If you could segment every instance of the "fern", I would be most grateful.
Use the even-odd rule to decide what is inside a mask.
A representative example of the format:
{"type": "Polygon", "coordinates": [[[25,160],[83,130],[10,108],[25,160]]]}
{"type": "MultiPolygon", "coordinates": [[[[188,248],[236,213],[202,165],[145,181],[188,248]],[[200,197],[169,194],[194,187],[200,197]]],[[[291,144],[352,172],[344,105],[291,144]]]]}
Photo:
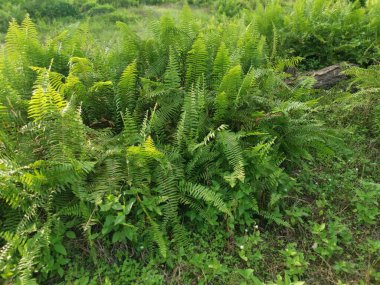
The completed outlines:
{"type": "Polygon", "coordinates": [[[140,136],[138,132],[137,126],[134,119],[130,113],[131,112],[127,109],[126,109],[123,121],[124,125],[123,129],[122,134],[127,145],[129,146],[139,142],[140,138],[140,136]]]}
{"type": "Polygon", "coordinates": [[[118,94],[116,98],[117,111],[122,112],[127,108],[130,110],[134,110],[136,104],[137,98],[136,99],[137,92],[136,94],[137,88],[137,63],[133,62],[125,68],[120,79],[118,86],[118,94]]]}
{"type": "Polygon", "coordinates": [[[172,89],[177,89],[181,86],[180,85],[179,66],[178,65],[174,51],[172,48],[170,48],[168,65],[166,70],[164,78],[164,82],[167,88],[172,89]]]}
{"type": "Polygon", "coordinates": [[[218,194],[207,188],[201,185],[194,184],[190,183],[183,183],[185,184],[180,184],[181,191],[197,199],[201,199],[217,208],[220,211],[227,214],[231,214],[230,213],[227,206],[218,194]]]}
{"type": "Polygon", "coordinates": [[[188,53],[186,64],[186,88],[189,89],[195,84],[196,84],[201,77],[204,76],[207,70],[207,65],[208,55],[205,44],[203,35],[199,34],[197,38],[193,44],[191,49],[188,53]]]}
{"type": "Polygon", "coordinates": [[[246,29],[238,44],[242,52],[241,57],[241,64],[244,71],[248,71],[252,66],[257,67],[265,63],[266,59],[266,38],[259,33],[258,28],[256,22],[252,22],[246,29]]]}
{"type": "MultiPolygon", "coordinates": [[[[301,56],[308,59],[317,55],[300,53],[299,49],[312,38],[322,42],[329,38],[327,22],[341,16],[345,24],[362,15],[341,2],[299,0],[285,8],[277,1],[263,5],[256,3],[256,11],[247,11],[242,18],[203,21],[195,18],[186,2],[178,20],[169,16],[150,22],[145,33],[135,33],[128,24],[118,22],[119,31],[115,36],[117,43],[108,47],[95,45],[87,24],[80,25],[46,41],[40,41],[34,25],[27,16],[21,25],[11,21],[0,63],[0,150],[0,267],[10,273],[8,283],[43,283],[51,276],[50,282],[60,282],[58,260],[70,260],[77,253],[90,261],[89,269],[97,266],[103,255],[154,259],[158,256],[170,265],[172,254],[184,247],[185,255],[192,247],[191,232],[202,233],[209,227],[216,231],[223,229],[231,239],[247,235],[242,231],[256,223],[290,227],[284,214],[288,206],[285,190],[296,186],[299,167],[319,156],[334,156],[340,140],[318,115],[323,98],[314,101],[313,80],[309,77],[301,79],[291,86],[286,83],[286,68],[302,65],[301,56]],[[77,236],[77,240],[71,241],[64,238],[67,231],[77,236]],[[292,5],[292,12],[288,17],[283,14],[292,5]],[[58,242],[65,250],[54,250],[58,242]],[[317,19],[325,19],[324,25],[318,25],[317,19]]],[[[378,130],[378,66],[365,69],[355,67],[346,72],[360,89],[352,99],[351,112],[360,106],[368,106],[368,118],[375,122],[371,130],[378,130]]],[[[368,28],[376,24],[368,21],[368,28]]]]}
{"type": "Polygon", "coordinates": [[[238,135],[226,130],[219,133],[218,136],[219,137],[218,141],[221,145],[227,159],[229,163],[233,169],[232,173],[224,176],[225,180],[229,183],[231,187],[235,186],[238,180],[244,182],[245,177],[244,162],[241,148],[240,148],[238,135]]]}
{"type": "Polygon", "coordinates": [[[34,119],[35,121],[39,121],[48,119],[49,117],[53,117],[60,113],[66,105],[66,102],[62,98],[60,94],[52,88],[49,82],[49,74],[47,70],[42,72],[37,80],[37,84],[34,89],[33,94],[30,101],[28,111],[29,117],[34,119]]]}
{"type": "Polygon", "coordinates": [[[237,65],[229,70],[223,78],[219,88],[218,94],[215,101],[216,109],[216,114],[215,119],[219,122],[226,119],[228,115],[235,110],[236,101],[239,100],[237,96],[242,83],[242,70],[240,65],[237,65]]]}
{"type": "Polygon", "coordinates": [[[225,44],[223,43],[222,43],[219,48],[216,55],[213,66],[213,73],[212,71],[213,77],[213,87],[218,88],[219,85],[223,77],[229,69],[230,67],[230,60],[228,51],[225,44]]]}

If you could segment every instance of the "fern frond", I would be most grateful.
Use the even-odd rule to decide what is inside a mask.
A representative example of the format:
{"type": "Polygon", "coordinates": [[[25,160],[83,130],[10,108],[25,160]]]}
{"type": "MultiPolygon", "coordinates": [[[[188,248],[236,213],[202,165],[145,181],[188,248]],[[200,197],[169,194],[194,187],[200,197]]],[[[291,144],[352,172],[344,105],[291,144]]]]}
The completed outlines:
{"type": "Polygon", "coordinates": [[[166,258],[167,256],[167,251],[168,251],[165,240],[164,239],[163,234],[159,227],[154,221],[150,219],[150,221],[152,228],[152,232],[154,240],[158,246],[160,253],[163,258],[166,258]]]}
{"type": "Polygon", "coordinates": [[[222,201],[221,195],[206,187],[198,184],[194,184],[189,182],[185,183],[181,183],[179,186],[182,192],[187,194],[196,199],[201,199],[207,203],[212,205],[217,209],[220,211],[229,215],[231,215],[231,214],[227,206],[223,200],[222,201]]]}
{"type": "Polygon", "coordinates": [[[191,49],[188,54],[186,61],[186,88],[189,90],[192,86],[196,84],[201,77],[205,75],[207,68],[208,53],[206,47],[203,34],[200,34],[197,38],[193,44],[191,49]]]}
{"type": "Polygon", "coordinates": [[[122,113],[127,107],[130,111],[134,110],[137,99],[137,62],[135,61],[127,66],[123,72],[120,79],[118,86],[118,93],[116,98],[117,110],[122,113]]]}
{"type": "Polygon", "coordinates": [[[180,83],[179,68],[175,53],[172,47],[170,47],[169,54],[169,60],[168,65],[165,72],[164,79],[165,86],[170,89],[177,89],[180,87],[180,83]]]}
{"type": "Polygon", "coordinates": [[[35,121],[39,121],[48,119],[58,115],[63,109],[66,105],[66,103],[58,92],[56,91],[50,86],[37,86],[33,93],[33,94],[29,103],[28,113],[29,117],[35,121]]]}
{"type": "Polygon", "coordinates": [[[122,135],[128,147],[129,146],[136,144],[135,143],[139,142],[140,138],[140,134],[138,132],[137,126],[135,121],[130,112],[128,109],[126,109],[123,121],[124,125],[123,132],[122,130],[122,135]]]}
{"type": "Polygon", "coordinates": [[[239,136],[236,134],[226,130],[225,131],[219,132],[217,141],[222,147],[224,153],[229,163],[233,169],[233,172],[229,175],[224,176],[225,180],[229,183],[231,187],[235,186],[238,180],[244,182],[245,177],[244,162],[243,156],[241,148],[239,144],[239,136]]]}
{"type": "Polygon", "coordinates": [[[212,86],[216,88],[218,88],[221,81],[223,77],[229,69],[230,67],[230,60],[228,50],[225,44],[223,43],[222,43],[219,48],[218,50],[214,61],[212,75],[213,73],[213,82],[212,86]]]}

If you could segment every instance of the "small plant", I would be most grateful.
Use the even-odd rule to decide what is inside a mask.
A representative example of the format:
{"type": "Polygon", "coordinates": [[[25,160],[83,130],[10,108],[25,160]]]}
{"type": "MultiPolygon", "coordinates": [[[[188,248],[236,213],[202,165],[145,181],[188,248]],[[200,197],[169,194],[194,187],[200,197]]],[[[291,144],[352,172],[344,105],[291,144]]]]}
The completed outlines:
{"type": "Polygon", "coordinates": [[[377,222],[377,218],[380,212],[379,208],[380,194],[380,184],[371,183],[365,182],[367,183],[363,183],[363,189],[357,189],[355,192],[355,196],[353,200],[355,207],[355,211],[359,220],[360,221],[365,224],[374,224],[377,222]]]}
{"type": "Polygon", "coordinates": [[[105,199],[107,199],[106,203],[100,205],[100,211],[106,213],[105,221],[103,225],[101,233],[103,236],[107,236],[108,234],[112,233],[112,243],[120,242],[124,242],[127,240],[133,241],[137,239],[137,230],[135,226],[127,222],[127,215],[131,212],[132,208],[136,201],[135,197],[126,202],[128,203],[123,204],[119,202],[119,198],[110,195],[105,199]]]}
{"type": "Polygon", "coordinates": [[[295,243],[291,243],[286,246],[286,247],[281,253],[285,259],[286,273],[289,277],[293,277],[297,279],[301,278],[305,271],[308,265],[308,263],[305,259],[303,253],[297,250],[296,245],[295,243]]]}
{"type": "Polygon", "coordinates": [[[255,225],[252,233],[251,234],[247,228],[246,233],[243,237],[241,237],[236,240],[238,253],[239,257],[246,262],[247,265],[250,266],[255,264],[261,260],[263,259],[261,249],[263,244],[262,243],[263,241],[260,235],[260,232],[257,225],[255,225]]]}
{"type": "Polygon", "coordinates": [[[319,224],[313,222],[311,231],[314,237],[314,242],[311,248],[318,253],[322,258],[330,258],[336,254],[341,253],[344,249],[340,246],[341,242],[348,243],[353,239],[349,230],[344,224],[335,221],[329,223],[327,227],[325,223],[319,224]]]}

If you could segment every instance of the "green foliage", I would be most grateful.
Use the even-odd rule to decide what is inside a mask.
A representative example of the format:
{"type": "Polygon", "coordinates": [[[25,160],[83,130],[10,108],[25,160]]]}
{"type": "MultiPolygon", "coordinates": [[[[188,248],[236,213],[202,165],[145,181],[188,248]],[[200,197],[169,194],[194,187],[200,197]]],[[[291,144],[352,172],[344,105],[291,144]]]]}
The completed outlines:
{"type": "Polygon", "coordinates": [[[137,78],[138,80],[137,73],[137,65],[135,61],[125,68],[121,76],[118,86],[118,92],[116,100],[117,111],[123,113],[126,108],[130,110],[134,110],[137,100],[137,78]]]}
{"type": "Polygon", "coordinates": [[[380,120],[379,97],[380,86],[378,80],[380,73],[379,65],[375,65],[366,69],[357,67],[353,67],[345,71],[346,75],[352,76],[352,82],[353,86],[357,86],[358,88],[357,92],[344,100],[346,109],[350,116],[350,120],[360,125],[366,126],[360,130],[365,133],[370,137],[375,138],[379,138],[380,132],[380,120]]]}
{"type": "MultiPolygon", "coordinates": [[[[167,15],[149,23],[142,34],[125,23],[116,23],[119,29],[114,46],[104,48],[95,41],[86,23],[42,41],[29,15],[19,25],[15,19],[10,23],[0,62],[0,277],[13,284],[193,284],[302,284],[301,279],[316,280],[308,265],[315,267],[320,260],[340,278],[358,280],[363,276],[351,276],[350,269],[370,265],[363,274],[370,282],[379,280],[377,262],[378,245],[373,230],[378,224],[379,187],[376,151],[379,126],[378,67],[350,69],[345,73],[353,77],[354,94],[344,91],[315,91],[312,78],[300,78],[291,83],[285,71],[300,64],[302,55],[306,61],[303,68],[343,59],[369,64],[379,43],[370,30],[378,25],[371,9],[377,9],[376,2],[364,7],[342,1],[298,1],[285,6],[276,1],[263,5],[259,1],[219,2],[222,12],[242,16],[242,7],[248,8],[243,17],[200,20],[195,17],[186,2],[178,19],[167,15]],[[359,160],[344,144],[343,126],[354,126],[351,140],[370,138],[370,154],[359,160]],[[328,124],[335,114],[329,107],[347,115],[335,124],[328,124]],[[361,246],[358,257],[349,246],[357,241],[361,246]],[[371,241],[359,240],[364,232],[373,234],[371,241]],[[334,101],[324,94],[342,95],[349,95],[334,101]],[[367,53],[358,58],[356,48],[367,53]],[[347,43],[357,36],[359,42],[347,43]],[[341,24],[343,33],[336,32],[341,24]],[[370,48],[370,38],[376,39],[370,48]],[[280,236],[289,239],[284,244],[280,236]]],[[[116,8],[133,5],[134,1],[101,1],[85,7],[81,1],[70,4],[60,1],[45,3],[52,15],[41,9],[41,17],[51,17],[61,7],[63,15],[70,16],[71,5],[82,5],[88,14],[107,13],[116,8]]]]}
{"type": "Polygon", "coordinates": [[[36,18],[41,18],[39,17],[53,19],[59,17],[78,17],[78,12],[75,6],[68,2],[64,0],[54,1],[52,0],[36,1],[27,1],[24,7],[31,17],[36,18]]]}
{"type": "Polygon", "coordinates": [[[89,16],[93,16],[97,15],[110,13],[114,11],[115,11],[115,9],[112,5],[108,4],[103,4],[105,5],[97,5],[93,7],[87,12],[89,16]]]}
{"type": "Polygon", "coordinates": [[[199,81],[205,74],[207,70],[207,59],[208,55],[205,44],[204,39],[201,33],[194,42],[191,49],[188,53],[186,64],[186,85],[188,89],[199,81]]]}
{"type": "Polygon", "coordinates": [[[215,2],[214,5],[219,13],[226,16],[231,17],[236,15],[240,13],[242,9],[246,7],[247,4],[248,6],[248,1],[244,1],[238,0],[240,1],[226,0],[220,0],[215,2]]]}
{"type": "Polygon", "coordinates": [[[170,49],[168,65],[167,66],[164,77],[164,82],[167,88],[172,89],[177,89],[180,87],[180,83],[179,68],[175,53],[174,53],[173,49],[170,49]]]}
{"type": "Polygon", "coordinates": [[[340,239],[350,241],[351,236],[348,230],[345,226],[338,222],[331,222],[327,229],[325,223],[319,224],[312,224],[312,233],[315,237],[315,242],[313,245],[313,249],[324,258],[331,258],[335,254],[337,254],[343,250],[341,246],[339,245],[340,239]]]}
{"type": "Polygon", "coordinates": [[[325,1],[313,1],[297,0],[288,5],[280,1],[273,1],[263,4],[258,4],[249,15],[255,21],[259,32],[269,38],[274,38],[273,25],[280,36],[278,48],[281,54],[300,56],[307,59],[302,64],[308,69],[312,69],[343,61],[361,64],[368,64],[376,62],[376,48],[379,44],[377,28],[378,24],[373,13],[378,10],[379,1],[370,1],[365,7],[361,7],[356,1],[325,1]]]}
{"type": "Polygon", "coordinates": [[[117,0],[119,1],[111,0],[98,0],[97,2],[100,4],[107,4],[111,6],[120,7],[127,7],[131,6],[136,5],[139,3],[139,0],[117,0]]]}
{"type": "Polygon", "coordinates": [[[305,271],[305,270],[308,265],[308,263],[304,260],[304,256],[303,253],[297,251],[295,244],[288,244],[284,251],[282,253],[285,259],[285,263],[287,268],[286,273],[288,276],[292,277],[294,276],[300,278],[305,271]]]}
{"type": "Polygon", "coordinates": [[[380,187],[378,184],[365,183],[363,186],[363,190],[359,189],[356,191],[354,201],[357,215],[359,220],[365,223],[374,224],[376,223],[376,219],[379,214],[380,187]]]}
{"type": "Polygon", "coordinates": [[[230,60],[229,53],[224,43],[222,43],[218,49],[214,62],[212,74],[213,74],[213,83],[216,89],[219,85],[221,81],[221,80],[228,70],[230,66],[230,60]]]}

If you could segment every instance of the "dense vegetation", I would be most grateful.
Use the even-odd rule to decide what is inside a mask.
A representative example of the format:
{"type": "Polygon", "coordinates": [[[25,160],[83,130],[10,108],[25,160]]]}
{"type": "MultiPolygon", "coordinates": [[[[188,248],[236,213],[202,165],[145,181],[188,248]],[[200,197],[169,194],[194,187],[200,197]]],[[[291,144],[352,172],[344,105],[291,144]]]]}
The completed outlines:
{"type": "Polygon", "coordinates": [[[0,13],[15,18],[7,26],[0,62],[0,281],[9,284],[358,284],[380,284],[380,238],[379,234],[380,170],[378,162],[380,130],[380,1],[349,2],[344,0],[250,1],[192,1],[194,13],[186,2],[179,13],[177,4],[154,7],[167,12],[144,16],[149,7],[142,4],[158,4],[165,1],[19,1],[18,5],[2,0],[0,13]],[[329,90],[315,89],[316,79],[306,71],[341,62],[347,79],[329,90]],[[95,33],[90,24],[93,17],[101,17],[98,27],[108,32],[95,33]],[[216,6],[218,12],[207,16],[216,6]]]}

